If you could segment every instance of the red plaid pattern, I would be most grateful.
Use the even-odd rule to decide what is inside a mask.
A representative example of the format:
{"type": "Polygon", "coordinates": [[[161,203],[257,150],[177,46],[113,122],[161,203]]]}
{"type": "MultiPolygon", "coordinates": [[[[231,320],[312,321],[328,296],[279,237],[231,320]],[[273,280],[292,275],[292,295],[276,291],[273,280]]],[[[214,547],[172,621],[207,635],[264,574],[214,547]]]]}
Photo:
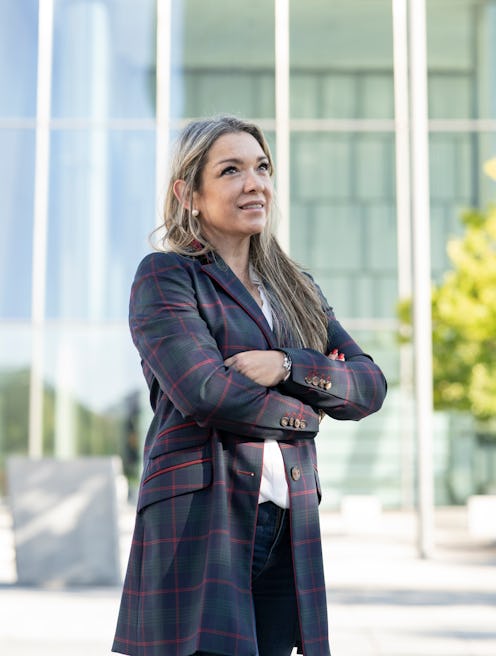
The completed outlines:
{"type": "Polygon", "coordinates": [[[325,590],[318,513],[320,494],[314,438],[318,431],[319,408],[338,419],[359,419],[381,408],[387,386],[381,371],[340,326],[326,303],[329,320],[329,347],[345,354],[346,362],[334,361],[311,349],[286,349],[293,361],[292,377],[277,388],[266,389],[223,364],[224,359],[243,350],[277,348],[276,340],[257,304],[232,272],[220,261],[208,261],[171,254],[155,253],[146,257],[139,267],[131,293],[130,322],[132,337],[140,354],[154,415],[146,440],[143,477],[140,488],[137,517],[113,650],[133,656],[186,656],[199,650],[232,656],[256,656],[257,650],[251,595],[251,561],[263,459],[263,439],[278,439],[285,464],[291,504],[291,531],[303,653],[307,656],[329,656],[325,590]],[[300,476],[291,476],[297,467],[300,476]]]}

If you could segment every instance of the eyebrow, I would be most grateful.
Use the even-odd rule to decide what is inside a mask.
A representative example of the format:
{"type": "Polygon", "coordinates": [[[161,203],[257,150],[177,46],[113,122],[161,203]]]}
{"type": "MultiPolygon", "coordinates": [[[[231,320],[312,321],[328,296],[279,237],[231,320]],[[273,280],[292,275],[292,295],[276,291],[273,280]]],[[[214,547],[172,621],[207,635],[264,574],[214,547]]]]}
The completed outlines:
{"type": "MultiPolygon", "coordinates": [[[[222,165],[228,163],[242,164],[245,161],[239,158],[233,157],[232,158],[228,158],[215,162],[214,165],[222,165]]],[[[256,162],[264,161],[268,161],[268,157],[266,155],[262,155],[258,157],[257,158],[256,162]]]]}

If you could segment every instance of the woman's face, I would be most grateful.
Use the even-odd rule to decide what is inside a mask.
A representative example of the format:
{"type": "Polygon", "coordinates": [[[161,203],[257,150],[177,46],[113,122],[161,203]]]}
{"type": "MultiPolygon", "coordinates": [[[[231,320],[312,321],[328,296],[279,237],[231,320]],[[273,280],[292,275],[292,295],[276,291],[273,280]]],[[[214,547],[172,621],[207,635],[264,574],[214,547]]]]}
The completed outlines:
{"type": "Polygon", "coordinates": [[[223,135],[216,140],[210,149],[201,177],[201,188],[193,194],[194,206],[200,213],[199,217],[204,235],[214,246],[222,245],[222,240],[242,239],[263,231],[270,210],[273,192],[269,161],[257,140],[245,131],[223,135]]]}

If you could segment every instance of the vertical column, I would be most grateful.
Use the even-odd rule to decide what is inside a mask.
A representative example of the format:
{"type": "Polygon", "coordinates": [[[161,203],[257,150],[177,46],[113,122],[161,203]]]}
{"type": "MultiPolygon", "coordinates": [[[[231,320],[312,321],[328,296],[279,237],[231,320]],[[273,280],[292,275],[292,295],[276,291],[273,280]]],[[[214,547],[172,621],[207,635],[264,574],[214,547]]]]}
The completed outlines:
{"type": "MultiPolygon", "coordinates": [[[[411,222],[411,211],[409,121],[408,32],[408,9],[407,0],[392,0],[393,39],[395,119],[396,204],[397,210],[397,248],[398,294],[400,299],[411,298],[412,293],[411,222]]],[[[401,493],[403,507],[412,507],[414,486],[412,466],[414,461],[413,450],[413,424],[411,397],[412,369],[412,350],[410,345],[401,345],[400,350],[400,415],[407,420],[402,423],[401,442],[401,493]]]]}
{"type": "Polygon", "coordinates": [[[39,0],[38,45],[36,138],[35,145],[35,171],[33,249],[32,272],[32,353],[30,385],[29,428],[28,452],[31,457],[41,457],[43,450],[43,368],[46,268],[50,144],[51,80],[53,28],[53,0],[39,0]]]}
{"type": "Polygon", "coordinates": [[[289,0],[275,0],[275,83],[276,117],[276,160],[277,164],[276,179],[278,203],[281,215],[277,233],[282,248],[288,253],[290,246],[290,143],[289,114],[290,110],[289,101],[289,0]]]}
{"type": "MultiPolygon", "coordinates": [[[[172,0],[161,0],[157,3],[156,60],[156,184],[156,196],[158,200],[163,198],[167,173],[170,146],[169,139],[171,68],[171,41],[172,19],[172,0]]],[[[157,212],[157,222],[159,226],[162,222],[161,212],[157,212]]]]}
{"type": "Polygon", "coordinates": [[[418,456],[418,507],[419,517],[418,546],[421,557],[428,557],[433,547],[433,512],[434,492],[433,487],[432,410],[433,404],[431,300],[430,213],[428,131],[426,28],[425,0],[410,0],[409,22],[410,46],[410,59],[412,183],[413,255],[413,313],[415,392],[416,408],[415,412],[418,456]]]}
{"type": "Polygon", "coordinates": [[[412,288],[411,262],[411,230],[410,207],[410,156],[409,133],[408,50],[408,31],[407,0],[392,0],[394,60],[395,137],[396,161],[396,197],[398,238],[397,236],[398,264],[398,290],[400,298],[406,298],[411,296],[412,288]]]}

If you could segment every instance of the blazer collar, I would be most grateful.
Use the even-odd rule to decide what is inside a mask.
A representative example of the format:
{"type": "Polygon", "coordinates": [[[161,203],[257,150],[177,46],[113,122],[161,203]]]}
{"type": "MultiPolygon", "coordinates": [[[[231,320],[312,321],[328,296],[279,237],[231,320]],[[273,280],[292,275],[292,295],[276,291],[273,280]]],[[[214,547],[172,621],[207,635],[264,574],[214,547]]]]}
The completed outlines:
{"type": "Polygon", "coordinates": [[[237,303],[244,309],[257,324],[263,333],[268,343],[271,348],[277,348],[275,336],[267,322],[262,310],[242,283],[220,256],[215,255],[206,263],[202,265],[202,270],[210,277],[215,280],[220,287],[237,303]]]}

